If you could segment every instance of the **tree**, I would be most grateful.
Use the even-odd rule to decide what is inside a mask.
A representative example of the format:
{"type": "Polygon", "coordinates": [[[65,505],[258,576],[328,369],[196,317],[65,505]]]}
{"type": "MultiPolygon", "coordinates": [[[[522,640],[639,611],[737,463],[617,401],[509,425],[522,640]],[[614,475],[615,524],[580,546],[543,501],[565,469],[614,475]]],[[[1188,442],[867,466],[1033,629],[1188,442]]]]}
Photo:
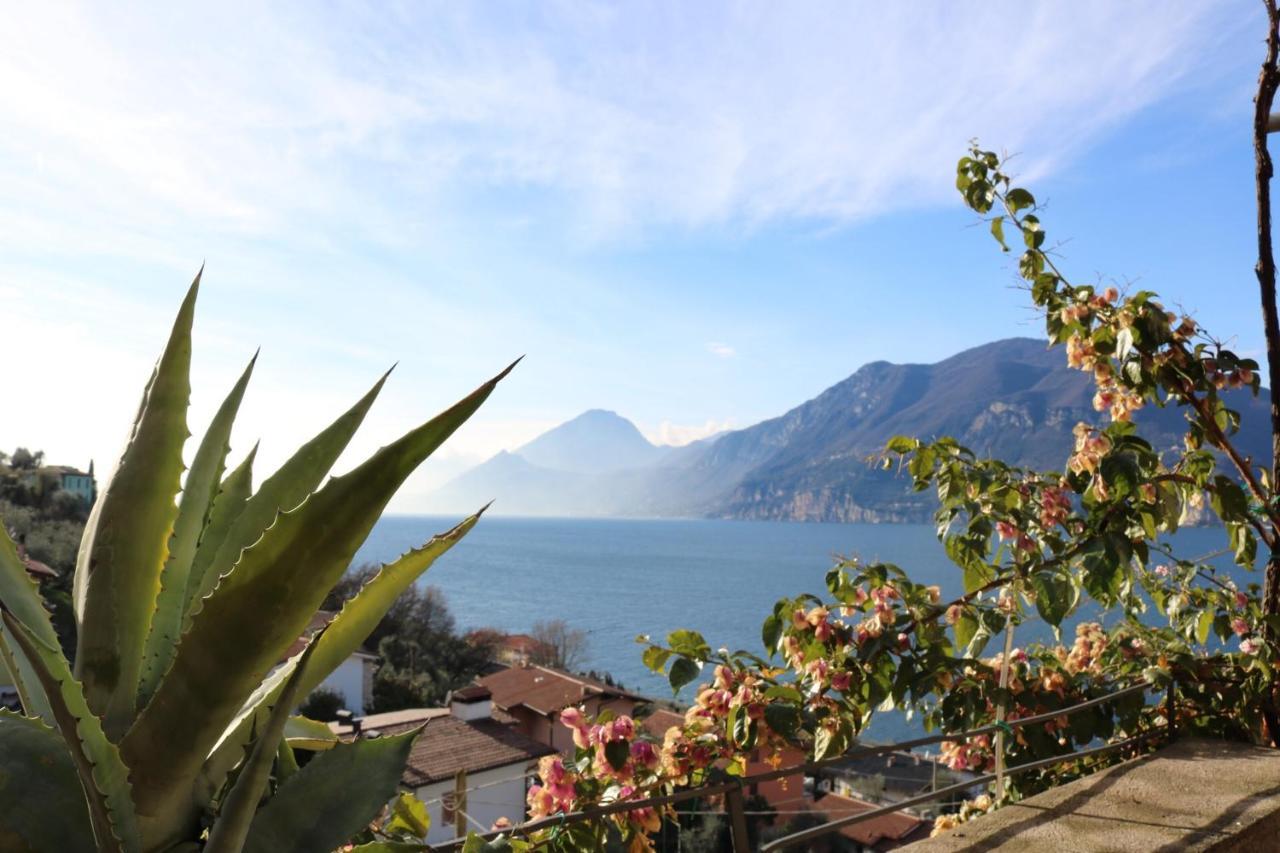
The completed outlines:
{"type": "MultiPolygon", "coordinates": [[[[409,586],[394,602],[369,636],[366,645],[377,649],[381,662],[373,680],[371,710],[375,712],[442,705],[450,691],[466,685],[484,670],[493,656],[493,642],[482,637],[466,638],[457,634],[455,621],[441,592],[433,587],[409,586]]],[[[337,611],[381,570],[378,565],[363,565],[350,571],[333,589],[323,605],[324,609],[337,611]]]]}
{"type": "Polygon", "coordinates": [[[536,642],[530,657],[533,663],[576,672],[582,665],[587,654],[588,636],[584,630],[571,628],[563,618],[536,622],[531,629],[531,635],[536,642]]]}
{"type": "Polygon", "coordinates": [[[311,692],[300,706],[297,713],[308,718],[322,722],[331,722],[338,719],[337,712],[346,708],[346,698],[337,690],[325,687],[321,687],[311,692]]]}
{"type": "Polygon", "coordinates": [[[42,464],[44,456],[44,451],[37,451],[33,452],[24,447],[17,447],[10,458],[10,466],[15,469],[20,470],[32,470],[38,467],[42,464]]]}

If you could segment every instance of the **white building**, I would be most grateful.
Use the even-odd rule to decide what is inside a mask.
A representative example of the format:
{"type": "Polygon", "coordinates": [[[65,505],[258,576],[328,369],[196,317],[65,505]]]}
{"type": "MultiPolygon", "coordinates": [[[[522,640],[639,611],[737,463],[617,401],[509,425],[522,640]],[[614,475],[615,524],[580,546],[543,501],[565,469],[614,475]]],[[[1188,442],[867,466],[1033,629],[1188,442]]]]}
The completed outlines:
{"type": "MultiPolygon", "coordinates": [[[[373,680],[378,664],[378,656],[360,649],[354,652],[323,680],[318,689],[330,689],[342,695],[345,709],[357,716],[362,716],[371,703],[373,680]]],[[[311,637],[335,617],[335,613],[322,610],[317,612],[302,634],[280,659],[281,664],[302,651],[311,637]]]]}
{"type": "Polygon", "coordinates": [[[427,844],[438,844],[473,830],[487,833],[501,817],[516,825],[525,819],[527,786],[539,758],[555,751],[519,733],[511,723],[494,718],[490,691],[477,685],[453,692],[449,708],[412,709],[373,715],[345,723],[329,724],[342,738],[371,737],[397,733],[422,725],[426,726],[409,755],[401,784],[426,804],[432,821],[427,844]]]}

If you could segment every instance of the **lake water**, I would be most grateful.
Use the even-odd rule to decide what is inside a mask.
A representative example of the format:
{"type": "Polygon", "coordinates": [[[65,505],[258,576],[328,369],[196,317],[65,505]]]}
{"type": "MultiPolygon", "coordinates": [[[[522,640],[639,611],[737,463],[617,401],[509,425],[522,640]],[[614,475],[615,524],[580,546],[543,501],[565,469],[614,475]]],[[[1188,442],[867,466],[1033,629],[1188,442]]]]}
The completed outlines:
{"type": "MultiPolygon", "coordinates": [[[[825,594],[824,575],[839,554],[899,564],[918,582],[940,584],[946,597],[962,593],[960,571],[947,560],[931,525],[816,524],[753,521],[485,518],[426,574],[421,582],[441,589],[460,628],[494,627],[507,632],[528,632],[534,622],[559,618],[589,633],[587,668],[609,671],[631,689],[657,697],[671,698],[669,685],[642,665],[636,634],[661,636],[683,626],[701,631],[712,646],[761,652],[760,624],[778,599],[806,592],[825,594]]],[[[381,520],[357,556],[357,562],[388,561],[456,523],[452,517],[388,516],[381,520]]],[[[1194,559],[1222,547],[1225,537],[1220,528],[1181,530],[1173,540],[1181,556],[1194,559]]],[[[870,736],[898,740],[917,729],[899,714],[876,715],[870,736]]],[[[1027,627],[1018,630],[1018,645],[1049,636],[1027,627]]]]}

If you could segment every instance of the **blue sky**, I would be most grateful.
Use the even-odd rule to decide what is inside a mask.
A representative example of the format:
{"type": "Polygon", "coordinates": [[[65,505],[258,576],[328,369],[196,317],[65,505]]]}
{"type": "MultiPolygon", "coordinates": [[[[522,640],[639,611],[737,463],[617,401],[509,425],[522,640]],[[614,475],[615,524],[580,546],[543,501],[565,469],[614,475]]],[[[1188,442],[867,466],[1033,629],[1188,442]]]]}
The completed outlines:
{"type": "Polygon", "coordinates": [[[56,461],[112,463],[182,291],[202,261],[207,265],[198,321],[192,424],[197,433],[256,346],[264,348],[233,447],[235,458],[260,438],[267,469],[355,398],[393,361],[400,364],[351,453],[365,453],[447,404],[521,353],[528,357],[474,421],[411,482],[393,507],[404,510],[446,476],[593,406],[618,410],[656,440],[678,442],[779,414],[875,359],[931,361],[993,338],[1038,333],[1009,265],[955,197],[952,170],[969,137],[1018,154],[1017,169],[1050,208],[1043,217],[1071,272],[1154,288],[1248,352],[1261,346],[1252,256],[1251,95],[1261,55],[1262,12],[1251,3],[939,4],[931,15],[897,4],[546,3],[160,6],[28,5],[0,30],[0,302],[10,360],[8,405],[0,410],[0,446],[41,445],[56,461]]]}

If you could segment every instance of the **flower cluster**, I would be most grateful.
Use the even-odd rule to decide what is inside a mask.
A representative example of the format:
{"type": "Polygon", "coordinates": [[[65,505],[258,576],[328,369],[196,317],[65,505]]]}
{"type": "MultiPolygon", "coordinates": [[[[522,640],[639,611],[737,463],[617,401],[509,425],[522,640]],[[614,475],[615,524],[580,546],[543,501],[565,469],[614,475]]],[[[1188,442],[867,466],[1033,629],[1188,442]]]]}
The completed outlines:
{"type": "Polygon", "coordinates": [[[1076,638],[1070,651],[1060,647],[1055,651],[1067,672],[1073,675],[1084,673],[1095,673],[1099,671],[1100,659],[1109,642],[1109,638],[1098,622],[1080,623],[1076,628],[1076,638]]]}
{"type": "Polygon", "coordinates": [[[936,837],[992,810],[994,803],[991,797],[985,794],[963,803],[958,812],[939,815],[935,818],[930,837],[936,837]]]}

